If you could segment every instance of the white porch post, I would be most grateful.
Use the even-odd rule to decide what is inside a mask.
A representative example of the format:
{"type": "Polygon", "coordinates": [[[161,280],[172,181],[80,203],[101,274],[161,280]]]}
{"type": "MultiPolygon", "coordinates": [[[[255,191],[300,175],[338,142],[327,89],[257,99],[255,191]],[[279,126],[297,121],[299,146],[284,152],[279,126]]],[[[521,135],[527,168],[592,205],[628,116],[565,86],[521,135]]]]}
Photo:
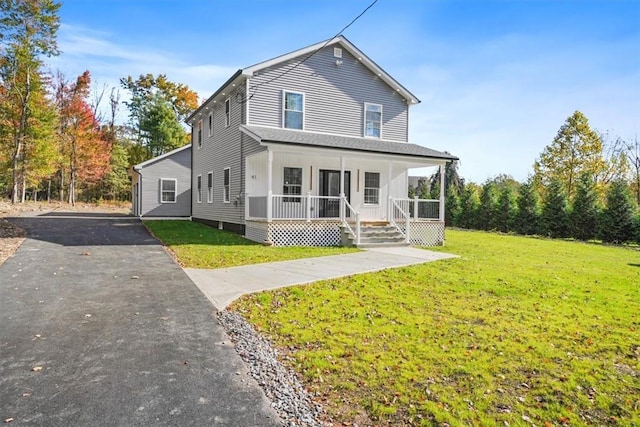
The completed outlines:
{"type": "Polygon", "coordinates": [[[340,161],[341,165],[340,166],[341,170],[340,171],[340,196],[339,213],[341,221],[345,221],[345,182],[344,176],[345,172],[345,160],[344,156],[340,156],[340,161]]]}
{"type": "Polygon", "coordinates": [[[439,168],[440,174],[440,187],[439,210],[439,221],[444,222],[445,218],[445,183],[446,179],[445,175],[446,171],[445,164],[441,164],[439,168]]]}
{"type": "Polygon", "coordinates": [[[273,152],[270,150],[268,150],[267,180],[268,190],[267,201],[266,206],[267,204],[267,221],[271,223],[272,217],[272,198],[273,194],[272,187],[273,157],[273,152]]]}
{"type": "Polygon", "coordinates": [[[249,193],[245,193],[245,219],[246,221],[249,217],[250,212],[249,199],[249,193]]]}
{"type": "Polygon", "coordinates": [[[306,202],[306,221],[309,222],[311,221],[311,212],[312,194],[310,190],[308,193],[307,191],[306,202]]]}
{"type": "Polygon", "coordinates": [[[391,186],[392,164],[390,160],[386,163],[388,164],[387,183],[386,188],[387,186],[387,204],[388,206],[387,210],[388,212],[388,216],[387,221],[391,221],[393,213],[392,202],[391,186]]]}

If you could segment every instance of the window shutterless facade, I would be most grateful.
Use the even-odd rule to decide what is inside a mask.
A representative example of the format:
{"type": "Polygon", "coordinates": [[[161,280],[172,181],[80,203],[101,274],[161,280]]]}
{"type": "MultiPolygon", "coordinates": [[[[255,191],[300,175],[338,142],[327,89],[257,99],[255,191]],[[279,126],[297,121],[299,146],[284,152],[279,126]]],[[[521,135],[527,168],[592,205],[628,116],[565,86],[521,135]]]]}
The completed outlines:
{"type": "MultiPolygon", "coordinates": [[[[300,196],[302,188],[302,168],[284,167],[283,174],[283,195],[295,195],[300,196]]],[[[300,202],[302,198],[298,197],[284,197],[283,200],[285,202],[300,202]]]]}
{"type": "Polygon", "coordinates": [[[199,175],[197,177],[197,202],[200,203],[202,202],[202,177],[203,176],[199,175]]]}
{"type": "Polygon", "coordinates": [[[364,106],[365,115],[364,120],[365,125],[364,132],[364,136],[367,137],[381,138],[382,118],[382,105],[376,104],[365,103],[364,106]]]}
{"type": "Polygon", "coordinates": [[[197,140],[198,148],[201,148],[202,146],[202,140],[203,124],[202,120],[200,120],[198,121],[198,125],[197,140]]]}
{"type": "Polygon", "coordinates": [[[208,135],[209,137],[213,136],[213,112],[211,112],[208,117],[208,135]]]}
{"type": "Polygon", "coordinates": [[[161,203],[176,203],[177,195],[177,180],[173,179],[161,178],[160,182],[161,194],[161,203]]]}
{"type": "Polygon", "coordinates": [[[213,174],[214,173],[210,172],[207,175],[207,199],[208,203],[212,203],[213,201],[213,174]]]}
{"type": "Polygon", "coordinates": [[[230,126],[231,122],[231,101],[230,99],[226,99],[225,104],[225,126],[228,127],[230,126]]]}
{"type": "Polygon", "coordinates": [[[364,204],[379,204],[380,182],[380,173],[376,172],[365,172],[364,200],[364,204]]]}
{"type": "Polygon", "coordinates": [[[295,92],[283,91],[283,128],[298,129],[302,130],[304,126],[304,94],[295,92]]]}
{"type": "Polygon", "coordinates": [[[226,204],[230,202],[230,168],[225,168],[223,174],[223,200],[226,204]]]}

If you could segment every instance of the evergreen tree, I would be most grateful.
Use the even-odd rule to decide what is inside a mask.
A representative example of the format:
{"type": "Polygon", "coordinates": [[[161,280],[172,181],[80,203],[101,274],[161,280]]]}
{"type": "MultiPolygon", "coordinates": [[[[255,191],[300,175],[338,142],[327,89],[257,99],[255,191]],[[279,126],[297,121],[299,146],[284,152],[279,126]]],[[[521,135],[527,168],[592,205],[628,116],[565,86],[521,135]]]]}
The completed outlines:
{"type": "Polygon", "coordinates": [[[516,198],[512,187],[508,186],[504,186],[498,197],[497,205],[496,220],[497,230],[504,232],[514,231],[515,220],[517,212],[517,207],[516,198]]]}
{"type": "Polygon", "coordinates": [[[460,204],[460,198],[458,194],[457,189],[450,185],[446,193],[445,208],[445,221],[446,225],[451,226],[459,226],[458,221],[460,214],[461,207],[460,204]]]}
{"type": "Polygon", "coordinates": [[[559,179],[553,178],[546,190],[546,196],[543,202],[541,218],[541,222],[543,234],[556,238],[559,237],[566,237],[568,233],[568,222],[567,197],[563,185],[559,179]]]}
{"type": "Polygon", "coordinates": [[[480,200],[479,212],[477,217],[479,222],[478,224],[481,229],[486,230],[493,230],[497,229],[497,201],[496,188],[494,182],[488,181],[483,185],[480,200]]]}
{"type": "Polygon", "coordinates": [[[535,187],[533,180],[531,179],[521,185],[518,193],[517,202],[517,211],[515,219],[515,231],[520,234],[529,235],[538,234],[540,231],[540,203],[538,193],[535,187]]]}
{"type": "Polygon", "coordinates": [[[598,199],[594,181],[589,174],[583,174],[580,179],[577,185],[576,195],[574,199],[570,216],[570,233],[572,237],[581,240],[588,240],[595,237],[598,229],[598,218],[599,214],[598,199]]]}
{"type": "Polygon", "coordinates": [[[477,190],[475,184],[466,184],[460,197],[460,214],[458,222],[459,226],[464,228],[471,229],[477,228],[478,221],[477,220],[478,211],[480,203],[477,190]]]}
{"type": "Polygon", "coordinates": [[[622,180],[616,180],[610,186],[607,192],[606,203],[606,207],[602,213],[600,233],[601,237],[604,242],[617,243],[630,242],[633,238],[633,232],[635,219],[637,214],[635,205],[632,201],[627,184],[622,180]]]}

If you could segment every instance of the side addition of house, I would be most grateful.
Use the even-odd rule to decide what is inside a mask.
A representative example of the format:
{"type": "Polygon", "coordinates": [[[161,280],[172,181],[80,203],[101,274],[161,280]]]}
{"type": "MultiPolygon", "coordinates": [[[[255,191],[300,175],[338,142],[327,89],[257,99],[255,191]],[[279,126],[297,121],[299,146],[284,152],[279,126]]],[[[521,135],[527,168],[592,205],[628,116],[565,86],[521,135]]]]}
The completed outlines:
{"type": "Polygon", "coordinates": [[[410,244],[437,245],[444,243],[444,192],[435,200],[408,199],[408,169],[420,167],[440,167],[443,180],[445,163],[457,159],[452,155],[408,142],[408,108],[420,101],[345,38],[341,36],[239,70],[187,119],[192,128],[192,219],[220,228],[240,232],[251,240],[277,245],[296,245],[319,246],[347,244],[365,245],[385,242],[410,244]]]}
{"type": "Polygon", "coordinates": [[[191,143],[184,146],[136,165],[131,169],[132,185],[132,199],[133,215],[141,217],[189,217],[191,213],[191,143]]]}

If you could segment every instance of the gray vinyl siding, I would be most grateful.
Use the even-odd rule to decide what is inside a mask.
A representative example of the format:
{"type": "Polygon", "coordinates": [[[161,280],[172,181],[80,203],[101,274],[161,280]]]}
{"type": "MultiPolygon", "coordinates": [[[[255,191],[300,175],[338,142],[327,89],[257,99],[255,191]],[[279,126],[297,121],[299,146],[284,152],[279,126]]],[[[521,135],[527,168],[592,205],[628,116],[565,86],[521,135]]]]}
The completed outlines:
{"type": "Polygon", "coordinates": [[[239,124],[245,124],[245,117],[244,86],[241,87],[229,93],[231,112],[230,126],[225,127],[225,107],[224,100],[217,103],[210,102],[207,109],[203,109],[202,114],[195,117],[191,125],[197,130],[198,120],[203,120],[204,129],[201,149],[197,147],[197,141],[193,141],[192,185],[194,190],[192,197],[192,218],[238,224],[244,224],[245,204],[244,198],[245,186],[245,168],[244,159],[247,155],[266,150],[254,140],[241,133],[239,129],[239,124]],[[230,203],[224,203],[223,179],[225,168],[230,168],[230,203]],[[207,176],[208,172],[213,172],[213,203],[207,203],[207,176]],[[202,175],[202,201],[198,204],[197,197],[197,175],[202,175]],[[213,109],[213,135],[209,137],[208,126],[208,115],[213,109]]]}
{"type": "Polygon", "coordinates": [[[249,102],[249,124],[282,128],[282,94],[284,90],[305,93],[304,115],[304,130],[360,137],[364,136],[364,103],[382,104],[383,108],[382,129],[382,138],[395,141],[408,142],[408,104],[399,94],[343,48],[342,64],[338,66],[333,55],[333,46],[328,46],[294,69],[286,74],[280,75],[290,69],[302,60],[304,56],[299,57],[265,70],[260,70],[258,74],[250,79],[250,87],[258,87],[250,92],[253,96],[249,102]],[[279,75],[281,76],[272,82],[268,81],[279,75]]]}
{"type": "Polygon", "coordinates": [[[187,217],[191,215],[191,149],[186,149],[142,167],[140,171],[140,192],[141,202],[139,215],[151,217],[187,217]],[[176,203],[161,203],[161,191],[160,182],[161,178],[170,179],[176,179],[176,203]]]}

